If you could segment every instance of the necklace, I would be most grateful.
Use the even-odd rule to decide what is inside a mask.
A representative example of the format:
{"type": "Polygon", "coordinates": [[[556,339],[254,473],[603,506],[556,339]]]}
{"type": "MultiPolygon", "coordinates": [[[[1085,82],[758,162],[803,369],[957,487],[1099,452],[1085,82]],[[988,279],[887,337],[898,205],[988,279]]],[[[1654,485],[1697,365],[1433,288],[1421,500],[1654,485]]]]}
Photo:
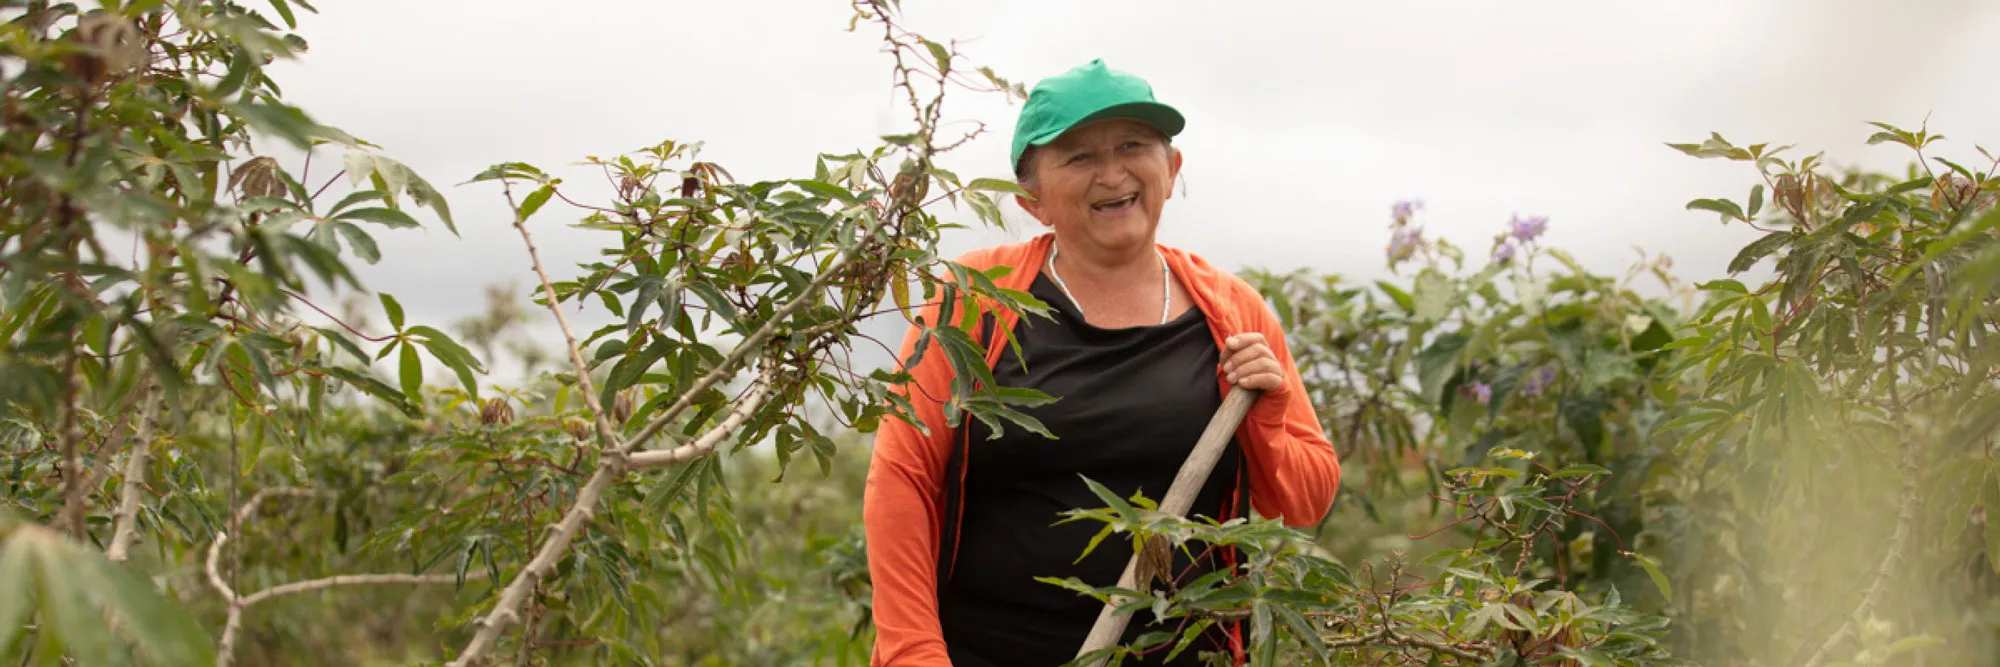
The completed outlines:
{"type": "MultiPolygon", "coordinates": [[[[1160,324],[1165,324],[1168,320],[1169,309],[1171,301],[1171,291],[1170,287],[1171,271],[1163,255],[1156,246],[1155,251],[1160,261],[1162,272],[1162,280],[1163,298],[1160,324]]],[[[1049,273],[1060,289],[1081,314],[1083,310],[1075,296],[1071,293],[1055,268],[1055,261],[1059,253],[1059,249],[1052,240],[1049,264],[1049,273]]]]}

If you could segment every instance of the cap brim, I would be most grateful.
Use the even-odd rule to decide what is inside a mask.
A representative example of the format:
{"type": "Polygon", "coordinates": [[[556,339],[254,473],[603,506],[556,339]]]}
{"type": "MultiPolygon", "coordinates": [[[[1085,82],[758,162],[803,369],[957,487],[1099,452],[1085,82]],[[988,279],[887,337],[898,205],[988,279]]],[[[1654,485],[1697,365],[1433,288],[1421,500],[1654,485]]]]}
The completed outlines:
{"type": "Polygon", "coordinates": [[[1053,141],[1070,130],[1094,122],[1116,119],[1128,119],[1146,123],[1169,137],[1177,136],[1185,127],[1185,120],[1181,113],[1172,107],[1155,102],[1134,102],[1110,106],[1083,117],[1066,126],[1053,129],[1029,140],[1028,145],[1041,146],[1053,141]]]}

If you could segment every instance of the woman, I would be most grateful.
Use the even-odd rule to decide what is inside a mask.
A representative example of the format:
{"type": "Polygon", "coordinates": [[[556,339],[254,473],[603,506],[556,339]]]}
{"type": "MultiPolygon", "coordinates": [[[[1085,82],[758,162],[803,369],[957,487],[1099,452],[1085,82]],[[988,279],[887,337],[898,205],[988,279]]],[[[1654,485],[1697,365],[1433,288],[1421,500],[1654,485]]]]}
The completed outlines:
{"type": "MultiPolygon", "coordinates": [[[[914,387],[902,387],[929,433],[886,419],[876,439],[864,502],[877,637],[872,664],[877,667],[1054,666],[1072,660],[1102,606],[1089,598],[1034,579],[1073,577],[1100,587],[1115,584],[1131,553],[1129,537],[1105,540],[1088,558],[1076,560],[1100,526],[1087,521],[1055,526],[1065,510],[1103,506],[1082,481],[1087,476],[1126,498],[1137,491],[1160,500],[1230,386],[1263,390],[1189,513],[1223,520],[1244,515],[1246,505],[1295,527],[1316,524],[1330,508],[1341,471],[1290,359],[1276,318],[1247,283],[1187,252],[1155,244],[1155,231],[1183,159],[1170,142],[1185,124],[1179,112],[1155,100],[1149,83],[1096,61],[1037,83],[1018,119],[1012,154],[1017,178],[1029,196],[1016,201],[1052,232],[1029,241],[971,252],[958,260],[972,268],[1015,267],[998,285],[1030,292],[1052,306],[1054,321],[993,312],[974,336],[988,345],[987,361],[1000,385],[1036,388],[1060,400],[1027,410],[1058,437],[1057,441],[1009,428],[997,439],[976,419],[948,428],[941,404],[952,380],[942,354],[928,354],[912,372],[914,387]],[[1009,335],[1020,344],[1019,358],[1005,342],[1009,335]]],[[[1194,664],[1201,651],[1221,651],[1242,659],[1242,628],[1219,626],[1172,664],[1194,664]]],[[[1210,554],[1196,562],[1180,554],[1169,575],[1178,585],[1233,562],[1230,554],[1210,554]]],[[[1157,628],[1143,612],[1128,627],[1126,643],[1157,628]]],[[[1142,664],[1165,664],[1160,650],[1142,664]]],[[[907,359],[916,341],[913,334],[902,346],[907,359]]],[[[940,321],[933,303],[926,321],[940,321]]]]}

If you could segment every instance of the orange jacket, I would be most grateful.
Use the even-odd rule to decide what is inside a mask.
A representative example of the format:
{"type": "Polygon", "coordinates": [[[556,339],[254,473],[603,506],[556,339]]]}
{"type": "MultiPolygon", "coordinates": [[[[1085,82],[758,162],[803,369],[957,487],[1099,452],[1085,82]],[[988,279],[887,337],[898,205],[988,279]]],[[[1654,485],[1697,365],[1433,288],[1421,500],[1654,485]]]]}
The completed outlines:
{"type": "MultiPolygon", "coordinates": [[[[927,435],[899,419],[884,418],[875,440],[863,500],[876,636],[871,667],[949,667],[938,614],[939,544],[946,520],[944,492],[948,474],[963,475],[963,469],[948,471],[954,447],[964,427],[947,428],[941,401],[950,398],[951,371],[943,353],[928,349],[919,364],[910,370],[917,392],[905,385],[895,389],[915,407],[914,416],[929,427],[927,435]]],[[[1287,372],[1284,387],[1262,396],[1235,433],[1248,463],[1252,506],[1259,514],[1296,526],[1316,525],[1330,509],[1342,475],[1336,453],[1324,435],[1298,372],[1287,372]]],[[[1171,269],[1206,317],[1219,349],[1231,334],[1261,332],[1283,368],[1295,369],[1280,323],[1257,292],[1243,280],[1186,251],[1159,246],[1171,269]]],[[[1014,267],[1011,273],[994,281],[999,287],[1026,292],[1046,261],[1053,237],[1045,234],[1030,241],[978,250],[961,256],[957,261],[976,271],[998,266],[1014,267]]],[[[989,367],[995,365],[1019,315],[998,308],[985,310],[996,319],[985,357],[989,367]]],[[[912,328],[902,344],[899,360],[908,359],[914,348],[917,330],[912,328]]],[[[932,302],[923,309],[925,323],[939,322],[940,303],[932,302]]],[[[1229,388],[1219,366],[1216,379],[1225,395],[1229,388]]],[[[963,311],[949,314],[955,322],[963,311]]]]}

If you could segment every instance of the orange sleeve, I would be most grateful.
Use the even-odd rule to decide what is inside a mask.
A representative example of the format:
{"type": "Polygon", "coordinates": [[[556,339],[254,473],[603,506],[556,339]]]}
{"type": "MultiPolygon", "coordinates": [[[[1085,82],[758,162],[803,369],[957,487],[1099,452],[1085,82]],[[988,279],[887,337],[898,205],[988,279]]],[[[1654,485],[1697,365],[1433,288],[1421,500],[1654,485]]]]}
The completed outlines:
{"type": "MultiPolygon", "coordinates": [[[[884,417],[875,438],[862,503],[873,598],[872,611],[877,632],[870,667],[949,667],[938,614],[936,570],[945,478],[952,430],[946,427],[941,402],[950,396],[950,367],[934,341],[911,373],[913,382],[891,389],[911,401],[914,416],[928,427],[928,435],[896,417],[884,417]]],[[[912,326],[904,338],[897,363],[909,358],[921,331],[912,326]]],[[[934,303],[924,311],[925,322],[937,322],[938,305],[934,303]]]]}
{"type": "Polygon", "coordinates": [[[1262,334],[1286,373],[1283,387],[1261,396],[1238,429],[1239,440],[1249,464],[1252,484],[1252,506],[1262,517],[1281,518],[1287,526],[1300,527],[1318,524],[1329,511],[1339,487],[1342,472],[1337,453],[1325,435],[1296,366],[1279,321],[1249,284],[1235,281],[1232,300],[1241,320],[1262,334]]]}

